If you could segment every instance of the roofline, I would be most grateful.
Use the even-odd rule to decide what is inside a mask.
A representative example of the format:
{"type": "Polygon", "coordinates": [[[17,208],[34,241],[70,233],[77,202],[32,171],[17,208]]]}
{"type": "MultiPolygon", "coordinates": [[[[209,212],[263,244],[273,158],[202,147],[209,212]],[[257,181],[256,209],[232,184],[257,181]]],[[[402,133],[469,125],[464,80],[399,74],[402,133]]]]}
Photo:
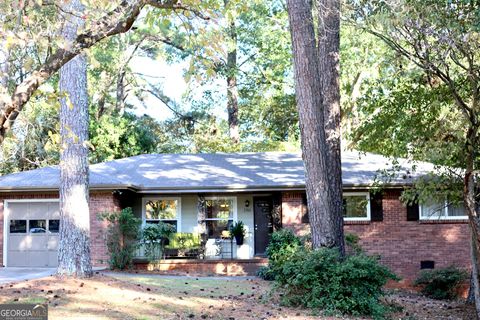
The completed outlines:
{"type": "MultiPolygon", "coordinates": [[[[58,192],[60,188],[51,186],[49,187],[0,187],[0,193],[28,192],[58,192]]],[[[98,186],[90,186],[90,191],[111,191],[120,189],[125,190],[137,191],[138,189],[137,187],[129,185],[102,185],[98,186]]]]}
{"type": "MultiPolygon", "coordinates": [[[[90,191],[112,191],[120,189],[123,190],[130,190],[140,194],[157,193],[169,194],[176,193],[224,193],[247,192],[276,191],[298,191],[305,190],[305,185],[296,185],[274,186],[269,185],[245,186],[221,186],[197,188],[198,187],[183,188],[175,187],[153,188],[144,188],[132,185],[104,185],[96,186],[90,186],[90,191]]],[[[8,187],[6,188],[0,188],[0,193],[29,192],[57,192],[60,190],[56,187],[8,187]]],[[[373,187],[373,185],[359,184],[344,184],[343,189],[369,189],[373,187]]],[[[382,185],[384,188],[395,189],[400,189],[413,184],[411,183],[390,183],[382,185]]]]}

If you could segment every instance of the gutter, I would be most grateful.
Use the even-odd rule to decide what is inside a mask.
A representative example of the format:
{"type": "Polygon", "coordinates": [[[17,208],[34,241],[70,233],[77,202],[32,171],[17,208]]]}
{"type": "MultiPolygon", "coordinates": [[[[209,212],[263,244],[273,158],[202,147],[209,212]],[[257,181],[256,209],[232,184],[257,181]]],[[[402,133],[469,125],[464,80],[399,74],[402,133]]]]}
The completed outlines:
{"type": "MultiPolygon", "coordinates": [[[[101,191],[128,190],[141,194],[153,194],[196,193],[233,193],[252,192],[275,191],[301,191],[305,190],[305,185],[296,185],[274,186],[268,185],[246,186],[238,185],[207,187],[197,188],[199,187],[174,187],[152,188],[144,188],[130,184],[122,185],[116,184],[118,185],[94,185],[89,188],[90,191],[101,191]]],[[[29,192],[57,192],[59,191],[58,187],[49,186],[51,187],[16,187],[0,188],[0,193],[11,193],[20,192],[24,193],[29,192]]],[[[360,190],[371,189],[374,185],[356,184],[344,184],[342,189],[353,190],[360,190]]],[[[382,186],[383,188],[394,189],[403,189],[404,187],[414,185],[411,183],[406,183],[402,184],[398,183],[393,184],[389,183],[382,186]]]]}

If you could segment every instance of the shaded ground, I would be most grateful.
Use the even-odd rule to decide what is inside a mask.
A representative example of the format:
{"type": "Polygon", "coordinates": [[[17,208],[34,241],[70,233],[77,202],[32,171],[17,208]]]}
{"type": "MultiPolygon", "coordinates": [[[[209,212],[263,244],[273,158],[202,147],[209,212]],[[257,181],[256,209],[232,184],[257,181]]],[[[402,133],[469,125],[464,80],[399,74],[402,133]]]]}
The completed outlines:
{"type": "Polygon", "coordinates": [[[0,284],[10,283],[16,281],[35,279],[42,278],[54,274],[56,270],[55,268],[30,268],[8,267],[0,268],[0,284]]]}
{"type": "MultiPolygon", "coordinates": [[[[25,303],[49,303],[49,319],[318,319],[311,311],[284,307],[266,298],[271,288],[270,283],[257,279],[240,279],[159,277],[119,274],[108,275],[98,274],[89,280],[71,279],[60,279],[53,277],[36,280],[24,281],[9,285],[0,285],[0,303],[12,302],[25,303]]],[[[390,302],[403,305],[402,311],[392,315],[394,319],[472,319],[473,309],[460,303],[445,303],[423,298],[411,293],[395,292],[386,299],[390,302]]],[[[323,319],[337,319],[324,317],[323,319]]]]}

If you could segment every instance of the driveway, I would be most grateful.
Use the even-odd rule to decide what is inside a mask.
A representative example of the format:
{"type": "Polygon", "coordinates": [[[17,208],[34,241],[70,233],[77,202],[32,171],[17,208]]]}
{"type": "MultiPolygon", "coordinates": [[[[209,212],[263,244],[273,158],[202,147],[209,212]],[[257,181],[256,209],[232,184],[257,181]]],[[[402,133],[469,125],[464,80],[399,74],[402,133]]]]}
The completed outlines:
{"type": "Polygon", "coordinates": [[[0,284],[22,281],[23,280],[28,280],[41,278],[49,276],[55,273],[56,268],[30,268],[8,267],[0,268],[0,284]]]}

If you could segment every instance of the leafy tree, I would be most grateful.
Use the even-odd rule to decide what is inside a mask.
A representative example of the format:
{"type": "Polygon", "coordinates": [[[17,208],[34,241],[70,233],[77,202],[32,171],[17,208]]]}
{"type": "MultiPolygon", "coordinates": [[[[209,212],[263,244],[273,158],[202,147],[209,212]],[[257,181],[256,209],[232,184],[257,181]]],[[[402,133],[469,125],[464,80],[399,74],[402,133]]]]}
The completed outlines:
{"type": "MultiPolygon", "coordinates": [[[[64,65],[83,51],[93,46],[100,41],[111,36],[127,32],[131,27],[145,7],[173,11],[178,11],[207,19],[200,11],[214,4],[209,1],[202,1],[200,5],[197,1],[181,1],[139,0],[133,1],[123,0],[112,4],[104,1],[89,1],[81,18],[85,23],[85,28],[80,30],[73,41],[66,44],[58,34],[58,30],[66,14],[55,1],[20,1],[13,4],[4,1],[0,6],[3,32],[0,41],[2,45],[1,61],[2,65],[2,85],[0,91],[0,143],[4,140],[6,132],[10,130],[14,122],[25,105],[41,85],[45,83],[64,65]]],[[[156,16],[159,12],[153,12],[148,16],[156,16]]]]}
{"type": "MultiPolygon", "coordinates": [[[[480,229],[478,206],[478,176],[479,122],[480,66],[478,61],[480,44],[478,40],[479,10],[478,3],[471,1],[454,1],[442,2],[426,0],[422,1],[368,1],[352,2],[353,12],[351,19],[359,27],[380,39],[391,48],[399,58],[398,63],[391,65],[399,79],[390,79],[381,90],[370,91],[369,95],[376,98],[370,106],[368,102],[364,101],[365,109],[371,116],[364,120],[363,128],[376,127],[374,135],[378,136],[381,126],[375,119],[389,123],[393,126],[386,131],[392,134],[393,143],[387,143],[384,138],[379,140],[379,149],[385,149],[387,153],[408,154],[418,158],[426,158],[441,164],[461,167],[463,199],[468,213],[472,238],[473,286],[478,314],[480,314],[480,295],[478,277],[480,229]],[[396,122],[391,121],[395,116],[400,116],[396,122]],[[386,106],[378,105],[389,100],[386,106]],[[396,88],[387,89],[391,85],[396,85],[396,88]],[[399,141],[398,147],[394,145],[395,141],[399,141]]],[[[452,170],[449,175],[453,177],[459,173],[452,170]]]]}

